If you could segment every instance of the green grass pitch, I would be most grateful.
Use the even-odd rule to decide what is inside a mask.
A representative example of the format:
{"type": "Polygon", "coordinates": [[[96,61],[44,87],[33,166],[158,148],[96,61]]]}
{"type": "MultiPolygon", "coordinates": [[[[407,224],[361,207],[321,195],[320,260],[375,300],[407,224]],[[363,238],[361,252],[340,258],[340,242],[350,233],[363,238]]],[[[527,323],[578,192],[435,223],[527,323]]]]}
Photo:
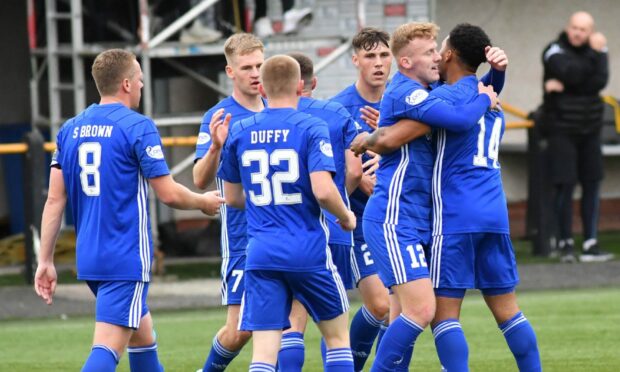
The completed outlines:
{"type": "MultiPolygon", "coordinates": [[[[519,293],[520,305],[536,330],[545,371],[620,371],[620,289],[616,288],[601,289],[527,292],[519,293]]],[[[89,352],[94,321],[89,317],[62,319],[0,321],[0,371],[78,371],[89,352]]],[[[171,312],[157,312],[153,314],[158,335],[160,359],[168,371],[194,371],[202,366],[213,336],[224,320],[225,314],[222,309],[171,312]]],[[[518,371],[501,334],[497,328],[481,297],[475,293],[466,298],[461,321],[470,345],[470,366],[472,371],[518,371]]],[[[428,330],[417,340],[411,370],[439,372],[440,368],[431,335],[428,330]]],[[[306,340],[306,359],[304,371],[321,371],[318,331],[314,325],[309,325],[306,340]]],[[[252,347],[248,345],[229,367],[227,371],[247,371],[252,347]]],[[[123,355],[118,371],[128,371],[128,356],[123,355]]],[[[355,303],[354,310],[360,305],[355,303]]]]}

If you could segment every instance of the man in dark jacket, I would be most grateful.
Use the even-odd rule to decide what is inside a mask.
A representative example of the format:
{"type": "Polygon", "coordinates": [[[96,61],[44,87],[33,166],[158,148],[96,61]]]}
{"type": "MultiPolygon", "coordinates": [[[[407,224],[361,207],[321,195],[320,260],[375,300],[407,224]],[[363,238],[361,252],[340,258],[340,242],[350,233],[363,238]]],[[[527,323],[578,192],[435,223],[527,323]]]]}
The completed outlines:
{"type": "Polygon", "coordinates": [[[600,183],[603,177],[603,163],[600,136],[602,124],[603,104],[599,94],[608,82],[608,62],[606,40],[603,34],[594,31],[594,21],[591,15],[585,12],[578,12],[572,15],[564,31],[560,34],[558,39],[549,44],[543,52],[544,74],[544,105],[545,115],[544,132],[548,135],[550,160],[550,175],[555,188],[555,206],[559,229],[558,234],[558,247],[561,252],[562,261],[572,262],[576,260],[572,235],[572,199],[575,186],[578,180],[582,188],[581,210],[584,234],[584,241],[580,258],[582,262],[605,261],[612,259],[613,255],[600,250],[597,241],[597,229],[599,209],[600,183]]]}

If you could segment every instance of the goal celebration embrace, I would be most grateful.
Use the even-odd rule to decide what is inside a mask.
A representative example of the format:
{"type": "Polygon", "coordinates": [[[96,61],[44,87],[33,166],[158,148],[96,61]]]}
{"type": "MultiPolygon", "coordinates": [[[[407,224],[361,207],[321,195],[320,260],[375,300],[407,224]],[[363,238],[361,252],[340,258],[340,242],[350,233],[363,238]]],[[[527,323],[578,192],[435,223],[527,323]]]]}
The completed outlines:
{"type": "MultiPolygon", "coordinates": [[[[169,166],[176,153],[167,151],[151,96],[164,85],[147,78],[152,67],[148,51],[117,48],[98,49],[88,67],[98,98],[67,120],[53,134],[56,148],[48,164],[49,186],[43,210],[33,289],[45,304],[53,306],[62,277],[54,249],[68,215],[75,227],[75,273],[94,302],[91,344],[84,348],[82,372],[133,371],[154,372],[180,370],[167,362],[172,355],[187,362],[188,344],[200,351],[183,367],[193,371],[303,372],[319,369],[330,372],[399,372],[417,369],[416,360],[431,354],[442,372],[477,371],[472,355],[486,353],[480,335],[491,338],[505,363],[496,368],[491,357],[489,369],[540,372],[548,360],[545,324],[518,289],[521,281],[511,234],[508,200],[503,152],[510,106],[501,100],[518,80],[512,77],[513,56],[493,42],[495,28],[463,21],[443,30],[436,23],[410,17],[389,27],[360,26],[346,41],[346,68],[353,78],[329,80],[318,73],[326,67],[308,43],[281,44],[330,12],[313,12],[292,2],[255,1],[255,30],[240,29],[241,18],[222,1],[212,13],[189,24],[178,16],[164,33],[214,37],[184,50],[184,59],[201,48],[221,51],[222,60],[202,70],[224,82],[215,105],[204,105],[192,128],[187,177],[178,177],[177,167],[169,166]],[[159,308],[154,307],[154,261],[159,259],[161,219],[152,217],[163,210],[172,216],[178,211],[219,222],[218,280],[218,315],[206,326],[192,320],[191,331],[174,325],[178,340],[158,331],[159,308]],[[472,322],[471,301],[476,303],[479,321],[472,322]],[[235,29],[226,33],[219,22],[235,29]],[[210,31],[203,23],[219,27],[210,31]]],[[[554,168],[549,173],[550,204],[547,213],[558,218],[557,264],[578,277],[581,263],[611,261],[615,255],[600,249],[597,233],[603,166],[599,128],[585,127],[584,120],[602,119],[598,95],[609,79],[606,36],[594,30],[593,16],[583,11],[572,14],[564,32],[543,51],[544,85],[544,144],[554,168]],[[576,251],[572,231],[573,190],[580,183],[584,242],[576,251]]],[[[194,98],[171,83],[155,93],[190,102],[194,98]]],[[[171,70],[188,69],[171,57],[164,61],[171,70]]],[[[400,12],[395,4],[384,11],[400,12]]]]}

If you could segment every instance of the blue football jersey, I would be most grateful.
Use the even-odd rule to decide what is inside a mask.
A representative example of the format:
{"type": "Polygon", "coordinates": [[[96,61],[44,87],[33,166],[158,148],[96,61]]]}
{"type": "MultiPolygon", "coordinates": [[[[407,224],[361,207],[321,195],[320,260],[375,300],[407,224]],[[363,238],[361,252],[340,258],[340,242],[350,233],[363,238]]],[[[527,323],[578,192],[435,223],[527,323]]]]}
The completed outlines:
{"type": "MultiPolygon", "coordinates": [[[[380,102],[372,103],[361,97],[354,84],[352,84],[336,95],[330,100],[340,103],[350,113],[354,120],[359,133],[364,132],[372,133],[373,129],[361,118],[361,113],[360,109],[365,106],[369,106],[379,110],[380,108],[380,102]]],[[[351,209],[358,218],[362,216],[369,197],[358,188],[349,196],[351,209]]],[[[363,153],[362,158],[363,163],[371,159],[370,157],[363,153]]]]}
{"type": "MultiPolygon", "coordinates": [[[[377,174],[377,180],[373,194],[369,200],[364,213],[364,219],[391,224],[405,223],[417,229],[427,231],[431,230],[431,180],[434,161],[430,134],[407,143],[394,152],[382,156],[377,174]]],[[[379,127],[390,126],[404,118],[416,120],[434,127],[455,130],[463,130],[471,128],[485,112],[490,101],[487,95],[477,95],[468,106],[454,106],[441,100],[419,83],[397,71],[382,98],[379,127]]]]}
{"type": "Polygon", "coordinates": [[[84,280],[149,281],[153,248],[149,214],[148,179],[168,175],[169,171],[165,161],[159,134],[152,120],[120,104],[94,104],[62,126],[57,136],[57,149],[51,165],[61,168],[77,235],[76,252],[78,278],[84,280]]]}
{"type": "MultiPolygon", "coordinates": [[[[346,164],[345,153],[356,136],[358,134],[355,123],[348,111],[341,105],[336,102],[324,101],[305,97],[301,97],[298,106],[298,110],[319,118],[325,121],[328,125],[333,154],[333,158],[336,170],[334,181],[345,204],[350,208],[349,199],[346,190],[345,178],[346,174],[346,164]]],[[[353,245],[353,233],[344,231],[337,222],[337,218],[327,211],[323,211],[327,219],[329,227],[329,244],[353,245]]]]}
{"type": "MultiPolygon", "coordinates": [[[[505,122],[503,112],[489,109],[480,119],[478,125],[464,132],[454,132],[440,129],[435,132],[433,138],[433,145],[436,157],[433,175],[433,235],[445,234],[486,232],[508,234],[509,228],[507,206],[502,184],[498,157],[499,145],[505,129],[505,122]]],[[[445,85],[433,90],[433,94],[448,102],[456,104],[471,102],[478,93],[476,76],[467,76],[452,85],[445,85]]]]}
{"type": "Polygon", "coordinates": [[[328,126],[324,121],[293,109],[285,108],[266,109],[259,114],[235,123],[231,129],[224,151],[223,161],[218,174],[224,181],[242,184],[246,197],[246,212],[248,224],[248,241],[246,270],[256,269],[290,271],[310,271],[325,269],[328,262],[328,230],[326,221],[312,191],[310,173],[317,171],[335,172],[328,126]]]}
{"type": "MultiPolygon", "coordinates": [[[[236,208],[223,204],[220,210],[222,229],[221,227],[222,241],[222,257],[224,258],[240,256],[245,254],[247,228],[245,212],[236,208]]],[[[215,112],[221,108],[224,108],[226,114],[231,113],[231,123],[242,120],[257,113],[247,109],[241,105],[231,96],[221,100],[221,101],[206,112],[203,117],[196,147],[196,161],[204,157],[211,146],[211,135],[209,127],[210,120],[215,112]]],[[[216,179],[217,187],[223,197],[224,193],[221,181],[222,180],[216,179]]]]}

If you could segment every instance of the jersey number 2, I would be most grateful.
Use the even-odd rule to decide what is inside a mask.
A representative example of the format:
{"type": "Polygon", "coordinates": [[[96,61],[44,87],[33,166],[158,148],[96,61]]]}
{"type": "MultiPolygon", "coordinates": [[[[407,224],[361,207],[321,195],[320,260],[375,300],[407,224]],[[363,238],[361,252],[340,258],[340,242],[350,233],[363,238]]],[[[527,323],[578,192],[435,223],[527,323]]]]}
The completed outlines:
{"type": "Polygon", "coordinates": [[[483,115],[478,123],[480,126],[480,130],[477,143],[477,154],[474,155],[473,160],[473,165],[481,167],[489,167],[487,157],[493,161],[491,167],[495,168],[499,168],[498,157],[502,123],[502,119],[498,117],[494,121],[487,149],[487,156],[485,156],[485,135],[486,131],[485,124],[485,119],[483,115]]]}
{"type": "Polygon", "coordinates": [[[83,192],[88,196],[100,196],[100,174],[99,169],[101,162],[101,144],[97,142],[84,142],[79,147],[78,151],[79,159],[79,163],[81,170],[80,175],[80,179],[83,192]]]}
{"type": "Polygon", "coordinates": [[[295,183],[299,178],[299,162],[297,152],[291,149],[278,149],[269,154],[264,150],[248,150],[243,153],[241,158],[243,167],[249,167],[252,162],[258,162],[259,167],[258,172],[251,173],[251,182],[260,186],[261,190],[260,193],[255,193],[253,189],[249,191],[250,199],[254,205],[259,206],[269,205],[273,201],[275,205],[283,205],[298,204],[302,202],[302,198],[300,193],[295,193],[287,194],[283,192],[282,183],[295,183]],[[288,171],[284,171],[274,172],[270,181],[268,178],[270,165],[278,166],[283,161],[288,162],[288,171]]]}

